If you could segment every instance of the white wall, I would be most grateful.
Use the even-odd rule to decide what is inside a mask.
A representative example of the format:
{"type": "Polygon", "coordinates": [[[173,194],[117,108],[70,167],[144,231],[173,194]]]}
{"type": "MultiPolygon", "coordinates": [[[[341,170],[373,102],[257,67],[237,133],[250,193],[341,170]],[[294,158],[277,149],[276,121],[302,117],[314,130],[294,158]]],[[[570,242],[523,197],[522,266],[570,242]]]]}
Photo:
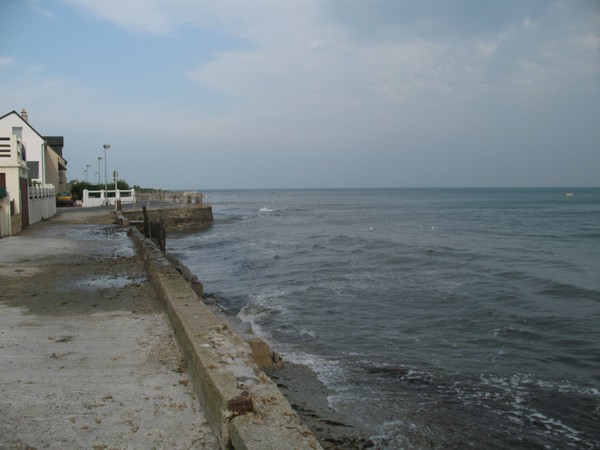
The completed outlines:
{"type": "Polygon", "coordinates": [[[28,162],[33,161],[39,162],[39,178],[36,179],[42,183],[46,183],[44,165],[46,160],[43,157],[44,140],[17,114],[10,114],[1,120],[0,121],[0,136],[10,137],[12,135],[13,127],[22,127],[22,141],[26,149],[26,159],[28,162]]]}
{"type": "Polygon", "coordinates": [[[55,215],[57,210],[56,205],[56,199],[54,185],[42,185],[40,186],[29,186],[29,225],[39,222],[43,219],[47,219],[55,215]]]}
{"type": "Polygon", "coordinates": [[[4,198],[0,198],[0,237],[11,236],[11,226],[10,203],[10,195],[4,198]]]}
{"type": "Polygon", "coordinates": [[[125,190],[106,190],[91,191],[87,190],[83,190],[82,207],[96,207],[106,205],[115,205],[116,200],[121,200],[122,204],[132,203],[133,205],[136,201],[135,189],[125,190]]]}
{"type": "Polygon", "coordinates": [[[6,158],[0,158],[0,171],[6,174],[6,188],[12,200],[14,200],[15,206],[15,214],[20,214],[26,205],[21,205],[20,186],[20,178],[27,178],[27,172],[26,167],[19,154],[19,145],[15,136],[10,135],[10,140],[5,142],[10,142],[10,157],[6,158]]]}

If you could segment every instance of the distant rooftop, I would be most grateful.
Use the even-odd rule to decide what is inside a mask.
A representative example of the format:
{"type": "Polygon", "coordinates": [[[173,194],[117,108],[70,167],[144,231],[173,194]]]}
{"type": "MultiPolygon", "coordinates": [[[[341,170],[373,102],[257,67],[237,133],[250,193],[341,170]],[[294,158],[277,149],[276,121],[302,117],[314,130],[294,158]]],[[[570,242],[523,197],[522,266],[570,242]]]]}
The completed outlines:
{"type": "Polygon", "coordinates": [[[47,143],[56,153],[62,157],[62,153],[64,144],[64,137],[62,136],[44,136],[43,138],[45,139],[47,143]]]}

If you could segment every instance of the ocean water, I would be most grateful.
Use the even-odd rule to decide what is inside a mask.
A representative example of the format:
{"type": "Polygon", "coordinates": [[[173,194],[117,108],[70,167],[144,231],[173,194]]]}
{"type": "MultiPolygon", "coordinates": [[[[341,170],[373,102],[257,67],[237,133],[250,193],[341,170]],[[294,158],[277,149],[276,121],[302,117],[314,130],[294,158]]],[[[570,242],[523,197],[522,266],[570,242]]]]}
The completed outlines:
{"type": "Polygon", "coordinates": [[[204,232],[169,236],[168,249],[182,259],[227,312],[248,321],[286,360],[307,364],[331,390],[330,405],[362,422],[371,432],[376,448],[523,448],[600,448],[600,189],[575,189],[567,197],[565,189],[443,189],[206,191],[206,201],[213,203],[214,225],[204,232]]]}

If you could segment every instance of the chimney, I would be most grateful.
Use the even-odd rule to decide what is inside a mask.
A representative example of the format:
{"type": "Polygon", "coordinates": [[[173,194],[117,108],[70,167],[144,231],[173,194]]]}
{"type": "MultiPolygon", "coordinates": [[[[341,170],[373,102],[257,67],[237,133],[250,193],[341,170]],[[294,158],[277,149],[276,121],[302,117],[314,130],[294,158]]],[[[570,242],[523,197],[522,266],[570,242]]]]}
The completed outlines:
{"type": "Polygon", "coordinates": [[[28,123],[28,114],[26,110],[24,109],[23,108],[20,114],[23,120],[28,123]]]}

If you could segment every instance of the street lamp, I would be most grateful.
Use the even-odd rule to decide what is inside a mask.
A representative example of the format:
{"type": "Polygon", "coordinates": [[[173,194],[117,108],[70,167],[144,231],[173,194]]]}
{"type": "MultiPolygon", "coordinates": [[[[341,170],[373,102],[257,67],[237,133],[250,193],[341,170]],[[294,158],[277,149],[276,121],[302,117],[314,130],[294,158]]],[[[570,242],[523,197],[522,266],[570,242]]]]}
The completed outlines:
{"type": "Polygon", "coordinates": [[[115,211],[119,210],[118,209],[118,204],[120,196],[119,197],[118,184],[118,173],[115,169],[115,171],[113,171],[113,176],[115,187],[115,211]]]}
{"type": "Polygon", "coordinates": [[[100,169],[100,161],[104,158],[100,156],[99,158],[98,156],[98,165],[97,180],[97,184],[100,185],[101,170],[100,169]]]}
{"type": "Polygon", "coordinates": [[[89,182],[89,169],[90,165],[88,164],[87,163],[85,172],[86,174],[85,181],[88,182],[89,182]]]}
{"type": "Polygon", "coordinates": [[[104,154],[105,170],[105,193],[107,190],[107,165],[106,152],[110,147],[110,145],[108,144],[104,144],[103,146],[104,150],[104,154]]]}

